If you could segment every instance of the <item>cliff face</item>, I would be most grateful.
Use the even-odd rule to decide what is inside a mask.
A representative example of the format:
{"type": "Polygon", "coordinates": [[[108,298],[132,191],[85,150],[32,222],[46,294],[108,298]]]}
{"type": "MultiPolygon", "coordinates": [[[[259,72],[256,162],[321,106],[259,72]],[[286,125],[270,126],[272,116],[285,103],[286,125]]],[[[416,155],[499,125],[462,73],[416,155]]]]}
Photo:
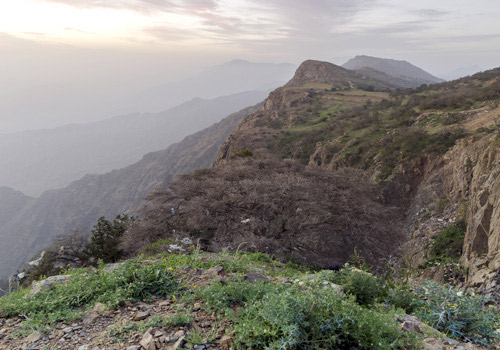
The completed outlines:
{"type": "Polygon", "coordinates": [[[231,162],[231,155],[240,150],[248,148],[257,155],[269,153],[286,158],[295,158],[312,167],[321,167],[333,170],[346,166],[361,168],[380,186],[381,200],[396,206],[405,211],[404,230],[409,240],[399,252],[407,267],[417,270],[425,277],[477,286],[495,296],[500,296],[496,289],[500,266],[500,141],[498,126],[500,119],[500,69],[493,70],[456,81],[413,90],[398,96],[363,90],[371,81],[361,82],[338,67],[323,62],[307,61],[299,68],[295,77],[285,87],[275,90],[266,101],[264,109],[244,119],[222,147],[217,159],[218,163],[231,162]],[[467,225],[460,258],[450,263],[432,259],[431,250],[436,239],[446,228],[463,221],[467,225]],[[339,91],[335,86],[345,88],[339,91]]]}

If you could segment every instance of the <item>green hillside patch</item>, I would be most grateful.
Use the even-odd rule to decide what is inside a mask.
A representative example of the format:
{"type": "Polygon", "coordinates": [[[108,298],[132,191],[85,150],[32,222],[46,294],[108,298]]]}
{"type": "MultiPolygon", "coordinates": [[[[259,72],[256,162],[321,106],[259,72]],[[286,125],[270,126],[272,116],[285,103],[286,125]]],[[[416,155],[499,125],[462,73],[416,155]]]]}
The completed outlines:
{"type": "Polygon", "coordinates": [[[126,302],[141,301],[157,307],[166,301],[170,313],[154,312],[144,320],[124,320],[107,326],[104,336],[107,343],[130,344],[137,333],[146,332],[150,327],[172,333],[182,329],[186,337],[185,349],[208,343],[217,344],[222,334],[231,335],[232,347],[238,349],[347,349],[353,347],[366,350],[383,350],[420,349],[423,337],[445,337],[422,322],[419,326],[421,333],[402,329],[401,324],[408,317],[400,307],[404,307],[437,329],[458,340],[473,339],[478,343],[488,345],[497,341],[498,320],[496,313],[486,307],[487,300],[446,287],[440,287],[431,283],[424,286],[396,285],[360,269],[346,265],[339,271],[323,270],[312,271],[302,267],[285,264],[261,253],[229,252],[225,251],[215,254],[195,250],[188,254],[162,254],[145,260],[141,257],[124,262],[118,269],[107,272],[104,267],[93,271],[82,269],[72,271],[72,277],[66,282],[34,295],[22,290],[0,299],[0,313],[5,317],[21,317],[26,333],[35,330],[49,331],[61,322],[78,322],[96,302],[105,303],[109,308],[125,310],[121,305],[126,302]],[[210,325],[199,328],[199,316],[208,315],[210,325]],[[260,276],[254,282],[247,276],[260,276]],[[428,288],[433,290],[432,297],[426,292],[428,288]],[[467,323],[460,321],[466,315],[467,323]]]}

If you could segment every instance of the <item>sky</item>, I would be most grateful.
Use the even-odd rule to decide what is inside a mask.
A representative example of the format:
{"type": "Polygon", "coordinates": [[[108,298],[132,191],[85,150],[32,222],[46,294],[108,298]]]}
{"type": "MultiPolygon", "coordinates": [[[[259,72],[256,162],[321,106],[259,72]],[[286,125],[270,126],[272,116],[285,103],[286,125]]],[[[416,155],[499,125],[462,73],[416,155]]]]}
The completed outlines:
{"type": "Polygon", "coordinates": [[[6,132],[95,120],[110,116],[122,100],[137,92],[164,83],[183,79],[208,67],[238,58],[259,62],[288,62],[296,64],[310,58],[330,61],[339,64],[358,54],[407,60],[437,76],[442,76],[458,68],[476,65],[484,69],[500,66],[500,1],[494,0],[266,0],[0,0],[0,132],[6,132]],[[88,105],[105,105],[108,101],[110,107],[94,114],[88,105]]]}

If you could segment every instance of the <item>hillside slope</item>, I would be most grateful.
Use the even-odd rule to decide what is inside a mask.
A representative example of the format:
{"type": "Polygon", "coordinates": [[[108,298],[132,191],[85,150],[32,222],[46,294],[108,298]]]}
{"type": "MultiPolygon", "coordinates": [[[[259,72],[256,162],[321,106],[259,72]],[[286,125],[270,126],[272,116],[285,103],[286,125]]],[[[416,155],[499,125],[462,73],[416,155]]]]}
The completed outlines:
{"type": "Polygon", "coordinates": [[[197,98],[169,110],[153,114],[134,114],[116,117],[93,123],[66,126],[48,130],[28,131],[0,136],[0,184],[19,190],[29,195],[39,196],[44,190],[62,188],[88,174],[103,174],[114,169],[119,169],[138,161],[147,153],[161,150],[189,135],[220,121],[225,116],[262,101],[268,94],[263,91],[249,91],[209,100],[197,98]]]}
{"type": "Polygon", "coordinates": [[[198,168],[209,167],[215,158],[220,146],[242,118],[260,108],[260,104],[233,114],[216,124],[190,136],[162,151],[147,154],[138,162],[125,168],[102,175],[88,175],[63,189],[46,191],[38,198],[32,201],[15,215],[4,225],[0,226],[0,277],[7,277],[21,267],[39,250],[45,247],[55,235],[68,233],[74,230],[88,230],[101,215],[110,218],[124,212],[132,212],[138,208],[144,196],[154,189],[168,184],[176,175],[188,172],[198,168]]]}
{"type": "MultiPolygon", "coordinates": [[[[215,164],[227,173],[235,172],[234,177],[242,176],[234,155],[252,155],[255,163],[271,157],[295,160],[310,168],[318,168],[336,172],[345,167],[361,169],[377,187],[378,201],[400,209],[386,224],[401,221],[408,240],[400,252],[404,268],[416,270],[417,274],[445,282],[464,283],[481,287],[491,295],[500,298],[500,290],[497,286],[500,249],[498,184],[500,133],[500,68],[455,81],[392,93],[360,90],[372,83],[355,73],[325,62],[306,61],[298,69],[296,75],[287,85],[272,92],[261,110],[245,118],[222,146],[215,164]],[[457,247],[453,252],[447,246],[457,247]]],[[[273,232],[273,239],[283,240],[275,252],[291,244],[288,257],[299,252],[305,245],[292,237],[293,227],[285,216],[277,228],[267,229],[260,223],[270,216],[251,212],[265,205],[243,199],[238,208],[249,208],[247,214],[261,226],[247,224],[247,228],[237,228],[238,220],[246,220],[242,214],[231,217],[237,208],[226,213],[228,228],[235,222],[236,237],[245,237],[251,231],[256,237],[251,242],[257,242],[273,232]]],[[[198,196],[194,203],[176,184],[163,198],[184,199],[183,208],[190,217],[188,222],[177,222],[180,228],[194,232],[193,227],[207,228],[213,242],[224,235],[224,225],[210,227],[207,222],[197,223],[195,206],[204,203],[198,196]]],[[[309,238],[330,220],[317,215],[315,223],[306,224],[309,238]]],[[[312,237],[306,244],[313,245],[300,253],[307,257],[331,249],[325,244],[314,247],[312,237]]],[[[191,183],[202,188],[213,180],[202,178],[208,174],[194,175],[191,183]]],[[[231,193],[246,192],[245,186],[236,184],[231,193]]],[[[303,209],[301,203],[287,200],[292,207],[303,209]]],[[[342,256],[340,252],[330,252],[329,256],[342,256]]],[[[210,198],[211,193],[204,193],[202,198],[210,198]]],[[[272,203],[279,204],[277,194],[272,203]]],[[[380,248],[374,243],[372,252],[380,248]]],[[[217,168],[211,171],[215,173],[222,171],[217,168]]],[[[365,249],[363,254],[371,253],[365,249]]]]}
{"type": "MultiPolygon", "coordinates": [[[[328,68],[326,63],[313,64],[309,62],[298,68],[298,77],[310,77],[313,81],[299,80],[302,85],[290,84],[271,93],[262,110],[245,118],[222,147],[217,162],[231,167],[231,154],[248,148],[257,157],[271,154],[279,157],[296,159],[309,166],[335,170],[346,166],[361,169],[379,186],[381,200],[406,212],[403,226],[409,240],[401,251],[402,263],[419,274],[446,282],[463,283],[480,287],[495,298],[500,298],[500,291],[498,285],[500,261],[500,199],[498,195],[500,160],[500,68],[455,81],[390,94],[355,90],[355,86],[342,91],[325,87],[328,83],[339,84],[323,74],[328,68]],[[441,248],[434,242],[440,242],[441,246],[458,246],[456,252],[441,248]]],[[[337,67],[330,65],[331,72],[339,72],[345,77],[349,76],[337,67]]]]}
{"type": "Polygon", "coordinates": [[[353,70],[361,70],[365,68],[371,68],[397,78],[403,79],[408,86],[409,87],[417,87],[423,84],[430,84],[443,82],[444,80],[436,77],[406,61],[402,61],[391,59],[386,59],[362,55],[358,55],[342,65],[342,67],[353,70]]]}
{"type": "Polygon", "coordinates": [[[0,187],[0,228],[4,225],[23,208],[30,202],[34,200],[34,199],[8,187],[0,187]]]}

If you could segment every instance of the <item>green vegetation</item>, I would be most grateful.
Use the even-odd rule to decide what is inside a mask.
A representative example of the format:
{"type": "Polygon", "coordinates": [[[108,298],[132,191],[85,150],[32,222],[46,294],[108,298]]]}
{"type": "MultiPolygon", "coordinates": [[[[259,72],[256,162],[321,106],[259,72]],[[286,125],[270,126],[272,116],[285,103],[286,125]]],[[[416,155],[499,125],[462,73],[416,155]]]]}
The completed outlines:
{"type": "Polygon", "coordinates": [[[168,248],[168,246],[174,244],[173,240],[166,238],[168,239],[161,239],[144,247],[144,252],[149,255],[157,254],[166,251],[164,250],[168,248]]]}
{"type": "Polygon", "coordinates": [[[370,306],[381,298],[384,292],[384,291],[378,279],[373,275],[367,272],[351,266],[347,265],[335,275],[334,281],[344,287],[345,292],[350,294],[355,297],[356,302],[364,306],[370,306]]]}
{"type": "Polygon", "coordinates": [[[306,289],[292,288],[276,293],[267,294],[262,298],[251,303],[245,308],[241,317],[237,322],[235,329],[237,334],[236,343],[238,349],[291,349],[348,348],[352,346],[364,349],[416,349],[418,344],[416,335],[402,331],[396,322],[393,311],[386,312],[369,309],[357,304],[353,298],[342,298],[333,290],[327,286],[306,289]]]}
{"type": "Polygon", "coordinates": [[[448,336],[456,339],[472,341],[479,344],[487,346],[500,341],[499,334],[495,331],[499,324],[499,313],[492,307],[487,307],[489,300],[482,296],[478,296],[454,289],[449,286],[441,286],[433,282],[428,282],[422,286],[415,288],[415,292],[418,296],[422,305],[415,313],[420,319],[436,329],[443,332],[448,336]]]}
{"type": "Polygon", "coordinates": [[[43,289],[37,294],[32,296],[25,290],[13,293],[0,299],[0,309],[7,316],[23,315],[30,320],[32,328],[43,329],[44,324],[50,324],[60,320],[71,320],[81,317],[83,311],[98,302],[103,303],[108,306],[115,308],[127,301],[148,300],[153,294],[164,296],[176,292],[177,283],[172,272],[162,263],[152,265],[142,264],[136,260],[128,260],[121,267],[114,271],[106,272],[102,267],[92,271],[81,269],[71,271],[72,276],[66,283],[56,285],[50,290],[43,289]]]}
{"type": "Polygon", "coordinates": [[[103,217],[99,218],[97,223],[91,231],[91,237],[90,242],[87,248],[88,256],[100,259],[105,263],[115,262],[122,257],[122,252],[119,247],[120,241],[123,234],[130,224],[134,219],[126,215],[119,215],[111,222],[107,220],[103,217]]]}
{"type": "Polygon", "coordinates": [[[430,251],[430,258],[434,261],[457,261],[461,256],[466,230],[466,225],[465,220],[461,219],[450,225],[441,232],[435,238],[430,251]]]}
{"type": "Polygon", "coordinates": [[[419,349],[421,336],[417,333],[402,331],[396,316],[411,312],[430,325],[456,339],[473,341],[486,345],[498,341],[495,331],[499,326],[497,313],[486,306],[486,299],[457,291],[447,286],[441,287],[429,282],[421,287],[388,283],[367,272],[348,265],[338,271],[324,270],[313,272],[304,268],[284,265],[264,254],[247,252],[208,254],[195,250],[187,255],[162,254],[147,262],[141,258],[127,261],[116,270],[107,272],[103,267],[95,270],[78,269],[69,271],[73,276],[65,283],[31,296],[26,290],[0,298],[0,311],[7,316],[23,315],[26,328],[45,331],[52,323],[80,318],[98,301],[112,308],[117,308],[123,303],[165,297],[177,303],[179,311],[169,315],[153,315],[143,321],[114,324],[107,330],[106,337],[116,342],[125,341],[134,333],[144,332],[151,327],[173,328],[181,326],[187,328],[187,347],[213,342],[220,327],[224,325],[226,333],[234,332],[233,346],[238,349],[297,349],[343,348],[356,347],[362,349],[419,349]],[[214,267],[221,266],[229,273],[224,282],[213,280],[199,287],[184,280],[185,272],[214,267]],[[200,302],[202,308],[217,317],[208,331],[190,325],[195,321],[188,305],[200,302]],[[242,275],[257,269],[270,278],[276,277],[274,281],[248,282],[242,275]]]}
{"type": "Polygon", "coordinates": [[[233,158],[242,158],[251,157],[253,156],[253,152],[247,148],[248,149],[241,150],[237,152],[236,152],[230,157],[233,158]]]}
{"type": "Polygon", "coordinates": [[[41,256],[38,265],[33,266],[29,266],[24,270],[26,277],[20,281],[22,285],[27,286],[31,284],[31,282],[44,277],[56,275],[64,273],[66,269],[87,266],[96,266],[100,263],[112,263],[118,261],[123,255],[120,246],[121,238],[128,227],[133,223],[135,219],[126,215],[118,215],[112,222],[103,217],[99,218],[90,233],[90,239],[86,234],[76,231],[69,234],[55,237],[49,247],[44,250],[43,257],[40,252],[36,257],[41,256]]]}

